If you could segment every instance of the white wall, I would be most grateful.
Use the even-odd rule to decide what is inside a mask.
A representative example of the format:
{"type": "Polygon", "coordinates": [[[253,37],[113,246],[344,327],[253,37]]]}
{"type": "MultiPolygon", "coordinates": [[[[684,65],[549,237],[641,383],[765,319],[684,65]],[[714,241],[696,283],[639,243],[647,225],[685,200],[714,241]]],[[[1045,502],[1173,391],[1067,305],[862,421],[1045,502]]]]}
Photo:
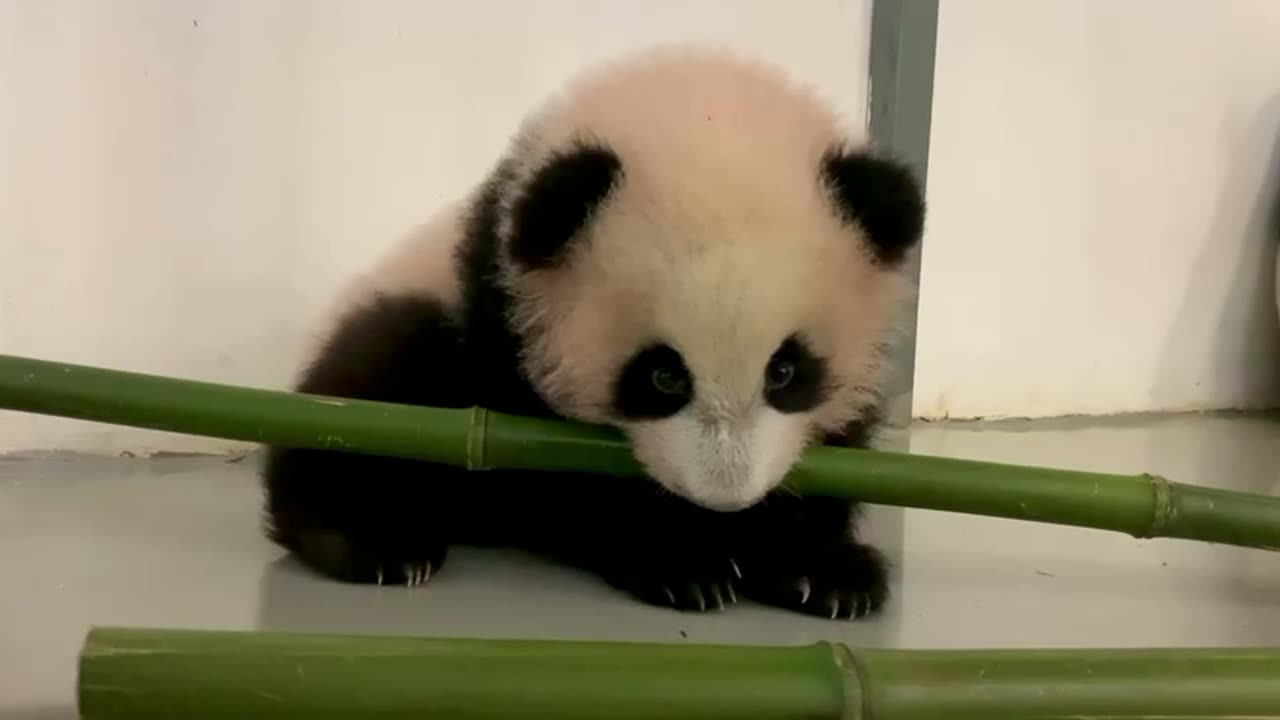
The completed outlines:
{"type": "MultiPolygon", "coordinates": [[[[769,56],[825,88],[856,118],[863,110],[870,0],[809,0],[788,10],[773,0],[544,0],[536,4],[503,0],[0,0],[0,352],[278,388],[288,383],[312,324],[340,283],[394,238],[479,177],[524,111],[583,64],[629,47],[680,39],[709,39],[769,56]]],[[[945,0],[941,12],[929,191],[931,214],[922,282],[914,410],[925,417],[1057,414],[1252,405],[1280,401],[1280,351],[1266,250],[1264,206],[1280,172],[1280,2],[1263,0],[945,0]]],[[[0,450],[54,447],[103,452],[213,449],[225,443],[0,412],[0,450]]]]}
{"type": "MultiPolygon", "coordinates": [[[[283,388],[289,381],[314,322],[340,284],[398,235],[482,176],[524,111],[587,62],[650,43],[701,38],[766,55],[827,90],[855,119],[863,117],[870,0],[808,0],[787,10],[771,0],[539,0],[298,0],[0,0],[0,352],[227,382],[283,388]]],[[[53,447],[98,452],[216,449],[226,443],[0,412],[0,450],[53,447]]]]}
{"type": "Polygon", "coordinates": [[[1280,195],[1280,2],[1271,0],[945,0],[940,15],[929,187],[931,218],[922,268],[914,410],[925,417],[1022,416],[1275,405],[1280,402],[1280,344],[1272,282],[1276,236],[1267,237],[1268,214],[1280,195]]]}

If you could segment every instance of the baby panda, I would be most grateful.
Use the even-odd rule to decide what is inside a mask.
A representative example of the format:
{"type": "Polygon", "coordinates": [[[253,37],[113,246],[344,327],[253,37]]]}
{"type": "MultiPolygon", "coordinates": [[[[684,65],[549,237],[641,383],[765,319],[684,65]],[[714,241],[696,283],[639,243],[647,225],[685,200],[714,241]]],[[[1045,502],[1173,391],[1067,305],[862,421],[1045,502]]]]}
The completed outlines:
{"type": "Polygon", "coordinates": [[[489,472],[480,477],[454,467],[326,450],[269,448],[264,471],[268,536],[318,573],[348,582],[420,585],[442,571],[450,545],[463,544],[516,547],[579,568],[648,603],[690,611],[721,609],[742,599],[828,618],[857,618],[877,610],[888,597],[885,560],[855,536],[856,505],[846,500],[797,496],[779,484],[811,443],[864,447],[875,428],[887,333],[905,283],[903,262],[922,234],[925,201],[907,168],[867,148],[811,90],[795,84],[777,68],[715,50],[667,48],[629,55],[584,74],[524,121],[505,154],[475,191],[411,234],[354,284],[295,389],[305,393],[443,407],[483,406],[501,412],[610,425],[622,431],[648,477],[633,478],[567,473],[489,472]]]}

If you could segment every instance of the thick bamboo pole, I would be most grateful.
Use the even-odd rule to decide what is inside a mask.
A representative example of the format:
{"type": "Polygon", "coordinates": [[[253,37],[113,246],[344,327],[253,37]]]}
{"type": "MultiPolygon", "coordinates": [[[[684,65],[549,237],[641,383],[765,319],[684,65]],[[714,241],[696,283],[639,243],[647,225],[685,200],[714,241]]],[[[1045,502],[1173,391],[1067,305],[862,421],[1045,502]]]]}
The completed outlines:
{"type": "Polygon", "coordinates": [[[641,720],[1037,720],[1080,718],[1189,720],[1212,718],[1273,718],[1280,714],[1280,649],[968,650],[853,650],[842,645],[770,647],[377,637],[97,628],[90,631],[81,654],[77,699],[85,720],[239,720],[261,718],[320,720],[375,717],[380,719],[641,720]]]}
{"type": "MultiPolygon", "coordinates": [[[[0,408],[229,439],[423,459],[479,470],[506,468],[628,475],[641,470],[618,433],[604,428],[493,413],[480,409],[439,409],[312,396],[191,381],[0,355],[0,408]]],[[[1031,467],[887,452],[822,447],[811,450],[787,480],[797,492],[855,498],[865,502],[975,514],[1117,531],[1138,537],[1174,537],[1269,549],[1280,549],[1280,498],[1180,484],[1150,475],[1120,475],[1031,467]]]]}

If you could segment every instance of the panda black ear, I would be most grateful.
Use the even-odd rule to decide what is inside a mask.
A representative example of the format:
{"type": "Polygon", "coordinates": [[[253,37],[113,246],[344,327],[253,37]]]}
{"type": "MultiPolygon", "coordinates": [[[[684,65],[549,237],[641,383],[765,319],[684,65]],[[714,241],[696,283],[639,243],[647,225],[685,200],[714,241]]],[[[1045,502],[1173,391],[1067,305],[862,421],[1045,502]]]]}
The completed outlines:
{"type": "Polygon", "coordinates": [[[824,153],[820,171],[823,182],[829,187],[837,210],[844,221],[855,225],[864,232],[877,260],[885,265],[896,265],[918,243],[923,233],[925,206],[922,190],[910,169],[901,163],[872,155],[864,151],[852,151],[837,146],[824,153]]]}
{"type": "Polygon", "coordinates": [[[622,178],[622,163],[616,153],[606,147],[590,145],[580,145],[554,155],[527,181],[512,209],[512,234],[509,247],[512,258],[526,269],[539,269],[551,266],[564,257],[570,243],[622,178]]]}

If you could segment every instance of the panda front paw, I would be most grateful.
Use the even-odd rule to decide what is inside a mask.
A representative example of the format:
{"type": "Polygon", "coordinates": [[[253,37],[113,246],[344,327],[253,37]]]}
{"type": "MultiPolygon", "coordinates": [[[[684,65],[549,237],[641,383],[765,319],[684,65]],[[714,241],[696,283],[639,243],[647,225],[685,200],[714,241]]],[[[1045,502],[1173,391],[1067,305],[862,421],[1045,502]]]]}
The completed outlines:
{"type": "Polygon", "coordinates": [[[416,587],[424,584],[437,574],[444,565],[448,547],[446,542],[421,539],[389,538],[362,538],[329,530],[310,530],[299,533],[295,553],[304,564],[331,578],[350,583],[416,587]]]}
{"type": "Polygon", "coordinates": [[[759,558],[745,569],[748,573],[742,591],[758,602],[807,614],[832,619],[858,619],[879,611],[889,596],[887,562],[875,548],[849,540],[789,551],[787,553],[759,558]]]}
{"type": "Polygon", "coordinates": [[[737,584],[742,577],[737,562],[726,553],[690,554],[686,551],[680,554],[673,553],[650,557],[633,563],[623,571],[611,574],[610,583],[650,604],[690,612],[720,611],[738,602],[737,584]]]}

